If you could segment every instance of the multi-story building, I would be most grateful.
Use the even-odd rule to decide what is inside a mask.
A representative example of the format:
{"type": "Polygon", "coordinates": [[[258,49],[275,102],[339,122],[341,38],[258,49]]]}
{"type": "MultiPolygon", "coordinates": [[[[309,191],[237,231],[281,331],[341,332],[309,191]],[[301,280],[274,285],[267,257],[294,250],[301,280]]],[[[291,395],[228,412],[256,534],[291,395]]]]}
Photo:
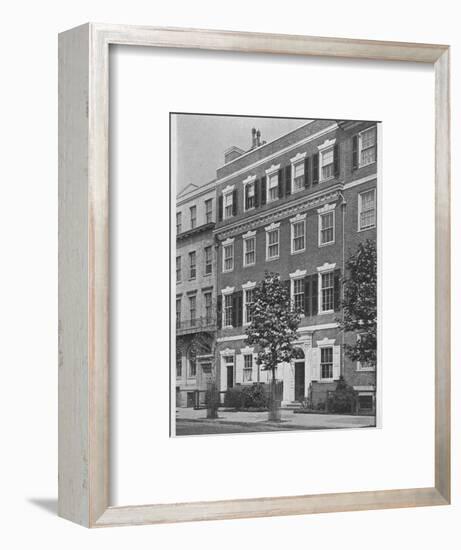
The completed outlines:
{"type": "Polygon", "coordinates": [[[197,406],[204,402],[206,390],[214,369],[214,350],[216,339],[216,267],[213,231],[216,217],[215,198],[215,181],[199,186],[190,184],[177,196],[176,225],[176,406],[197,406]]]}
{"type": "Polygon", "coordinates": [[[313,407],[320,407],[341,376],[357,390],[360,410],[375,411],[376,374],[374,365],[362,365],[349,359],[345,353],[344,344],[359,336],[351,334],[345,336],[339,329],[338,320],[341,316],[341,279],[347,259],[356,249],[359,242],[369,239],[376,240],[377,208],[377,123],[350,121],[312,120],[295,130],[268,143],[260,141],[260,133],[253,130],[252,148],[247,151],[231,147],[232,156],[226,155],[225,162],[217,171],[216,190],[218,216],[214,232],[217,243],[217,374],[220,390],[224,391],[235,385],[268,381],[268,374],[256,365],[256,349],[246,344],[245,326],[252,321],[249,309],[254,288],[267,271],[276,272],[289,287],[293,302],[304,311],[298,331],[298,358],[290,364],[281,364],[277,369],[277,378],[283,381],[283,404],[287,405],[307,399],[313,407]]]}

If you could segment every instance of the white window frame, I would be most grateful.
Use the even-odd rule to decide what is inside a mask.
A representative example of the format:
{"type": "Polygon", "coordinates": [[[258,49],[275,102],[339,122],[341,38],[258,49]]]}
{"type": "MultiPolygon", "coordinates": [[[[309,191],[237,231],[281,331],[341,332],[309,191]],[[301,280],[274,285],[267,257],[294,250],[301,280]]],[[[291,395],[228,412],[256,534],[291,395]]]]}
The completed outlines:
{"type": "Polygon", "coordinates": [[[376,163],[377,159],[377,144],[378,134],[376,126],[371,126],[359,132],[358,137],[358,167],[360,168],[371,165],[376,163]],[[363,134],[372,129],[376,130],[375,131],[375,141],[374,145],[375,151],[375,157],[373,161],[365,163],[362,163],[362,153],[363,149],[362,144],[363,134]]]}
{"type": "Polygon", "coordinates": [[[327,140],[322,144],[318,146],[319,156],[319,182],[324,182],[335,178],[334,171],[334,146],[336,142],[336,139],[330,139],[332,140],[327,140]],[[325,154],[330,152],[332,150],[333,158],[333,162],[331,163],[333,166],[333,174],[325,178],[323,176],[323,170],[324,166],[323,161],[325,154]]]}
{"type": "Polygon", "coordinates": [[[229,219],[233,217],[233,197],[234,185],[230,185],[223,189],[222,195],[223,199],[223,220],[225,220],[229,219]],[[228,217],[226,214],[226,197],[227,197],[230,196],[231,198],[231,204],[227,206],[232,208],[231,209],[231,213],[228,217]]]}
{"type": "Polygon", "coordinates": [[[328,264],[326,263],[322,266],[317,268],[318,276],[318,314],[322,315],[334,313],[334,271],[336,267],[336,264],[328,264]],[[331,273],[333,274],[333,309],[323,310],[322,291],[322,275],[326,274],[331,273]]]}
{"type": "Polygon", "coordinates": [[[318,214],[318,246],[322,247],[331,245],[335,243],[335,239],[336,227],[335,228],[336,220],[336,204],[334,203],[324,205],[322,208],[317,210],[318,214]],[[333,240],[326,243],[322,243],[322,217],[332,212],[333,216],[333,227],[332,225],[333,233],[333,240]]]}
{"type": "Polygon", "coordinates": [[[197,205],[191,205],[189,208],[189,212],[190,216],[189,217],[190,227],[191,229],[195,229],[197,226],[197,214],[198,212],[197,205]],[[195,215],[193,218],[192,213],[196,214],[195,215]],[[194,224],[192,223],[194,220],[194,224]]]}
{"type": "Polygon", "coordinates": [[[243,235],[242,234],[243,252],[243,258],[242,263],[243,267],[247,267],[252,266],[256,264],[256,231],[250,231],[243,235]],[[254,261],[251,263],[247,263],[246,260],[246,255],[247,251],[246,250],[247,242],[251,240],[255,241],[254,242],[254,261]]]}
{"type": "Polygon", "coordinates": [[[306,222],[306,214],[299,214],[290,220],[290,233],[291,253],[292,255],[302,253],[306,251],[306,243],[307,239],[306,230],[307,225],[306,222]],[[304,225],[304,248],[294,251],[294,226],[302,222],[304,225]]]}
{"type": "Polygon", "coordinates": [[[180,211],[178,212],[176,212],[176,233],[179,234],[182,232],[182,212],[180,211]],[[178,220],[179,218],[179,222],[178,224],[178,220]],[[179,225],[179,230],[178,228],[179,225]]]}
{"type": "Polygon", "coordinates": [[[234,252],[234,239],[232,238],[222,242],[222,272],[225,273],[232,272],[234,269],[234,261],[235,257],[234,252]],[[232,266],[230,269],[226,269],[225,266],[225,260],[226,262],[225,254],[225,250],[228,246],[232,248],[232,266]]]}
{"type": "Polygon", "coordinates": [[[266,237],[266,261],[272,261],[276,260],[280,258],[280,222],[278,223],[273,223],[270,225],[265,227],[266,237]],[[278,254],[277,256],[269,257],[268,252],[269,254],[269,234],[274,231],[276,231],[277,229],[278,237],[278,242],[277,240],[278,248],[278,254]]]}
{"type": "Polygon", "coordinates": [[[269,169],[266,170],[266,203],[276,202],[274,201],[278,200],[278,188],[279,184],[278,177],[278,172],[280,168],[280,164],[276,165],[272,165],[269,169]],[[278,185],[274,186],[277,190],[277,194],[276,198],[271,200],[270,197],[270,178],[275,174],[277,177],[277,184],[278,185]]]}
{"type": "Polygon", "coordinates": [[[253,203],[253,206],[249,208],[246,208],[246,191],[248,186],[252,186],[253,188],[254,195],[254,199],[256,199],[255,194],[255,187],[256,175],[250,175],[242,182],[243,184],[243,191],[244,189],[243,198],[243,211],[246,212],[254,209],[255,205],[253,203]]]}
{"type": "Polygon", "coordinates": [[[178,284],[182,282],[182,256],[180,255],[178,256],[176,256],[176,283],[178,284]],[[179,270],[178,267],[178,258],[179,260],[179,270]],[[179,273],[179,277],[178,279],[178,275],[179,273]]]}
{"type": "Polygon", "coordinates": [[[205,223],[212,223],[213,221],[213,198],[209,198],[204,201],[205,211],[205,223]],[[208,205],[210,205],[210,209],[208,211],[207,209],[208,205]],[[208,218],[210,214],[210,221],[208,221],[208,218]]]}
{"type": "Polygon", "coordinates": [[[303,164],[304,178],[304,183],[303,188],[305,188],[306,175],[304,163],[307,152],[299,153],[294,157],[290,159],[291,165],[291,195],[302,191],[304,189],[295,189],[295,167],[299,164],[303,164]]]}
{"type": "Polygon", "coordinates": [[[213,250],[212,245],[208,245],[203,248],[204,264],[204,275],[208,277],[209,276],[213,274],[213,250]],[[211,250],[210,251],[210,261],[208,264],[207,259],[207,249],[211,250]],[[207,267],[211,266],[210,270],[207,274],[207,267]]]}
{"type": "Polygon", "coordinates": [[[254,354],[250,352],[251,353],[242,353],[243,357],[242,379],[242,383],[252,384],[253,382],[253,370],[254,354]],[[251,358],[251,367],[246,369],[245,364],[245,360],[247,357],[251,358]],[[245,372],[249,372],[250,373],[249,380],[245,380],[245,372]]]}
{"type": "Polygon", "coordinates": [[[248,291],[253,291],[256,286],[256,282],[250,281],[248,281],[248,282],[242,285],[243,294],[242,303],[242,310],[243,308],[242,315],[242,324],[243,326],[247,326],[250,324],[247,320],[246,293],[248,291]]]}
{"type": "Polygon", "coordinates": [[[334,381],[334,346],[332,345],[321,345],[323,346],[319,346],[320,351],[319,366],[319,374],[320,380],[324,382],[329,381],[334,381]],[[322,373],[322,350],[331,350],[331,377],[324,377],[322,373]]]}
{"type": "MultiPolygon", "coordinates": [[[[227,287],[221,290],[222,300],[222,309],[221,314],[222,318],[221,320],[222,328],[224,329],[233,327],[232,323],[229,325],[226,324],[226,303],[225,305],[226,300],[226,296],[230,296],[231,302],[231,309],[232,307],[232,296],[234,292],[234,287],[227,287]]],[[[231,314],[231,322],[232,320],[232,312],[231,314]]]]}
{"type": "Polygon", "coordinates": [[[377,211],[376,196],[376,188],[373,187],[358,193],[358,231],[360,232],[375,228],[376,228],[377,211]],[[361,226],[362,203],[362,197],[365,193],[369,193],[373,191],[374,201],[374,224],[363,228],[361,226]]]}
{"type": "Polygon", "coordinates": [[[189,274],[189,280],[196,280],[197,278],[197,250],[192,250],[194,251],[190,251],[188,255],[189,259],[189,264],[188,268],[189,274]],[[194,275],[192,278],[192,265],[191,260],[193,256],[195,261],[193,265],[194,267],[194,275]]]}
{"type": "MultiPolygon", "coordinates": [[[[302,280],[304,284],[304,280],[307,274],[307,270],[301,270],[297,269],[294,273],[290,273],[290,298],[293,306],[294,308],[295,302],[295,294],[294,296],[295,281],[302,280]]],[[[305,286],[303,291],[304,297],[304,302],[306,299],[305,290],[305,286]]],[[[302,312],[300,317],[304,317],[304,312],[302,312]]]]}

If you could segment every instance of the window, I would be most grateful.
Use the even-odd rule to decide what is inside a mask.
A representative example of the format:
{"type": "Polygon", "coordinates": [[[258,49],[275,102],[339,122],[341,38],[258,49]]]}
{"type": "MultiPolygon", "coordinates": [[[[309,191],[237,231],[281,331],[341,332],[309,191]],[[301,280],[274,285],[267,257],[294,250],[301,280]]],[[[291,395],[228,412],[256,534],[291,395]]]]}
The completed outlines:
{"type": "Polygon", "coordinates": [[[321,181],[323,181],[333,177],[334,175],[334,152],[333,148],[330,148],[321,152],[321,181]]]}
{"type": "Polygon", "coordinates": [[[232,271],[234,266],[234,261],[233,257],[234,251],[234,246],[232,242],[231,244],[225,245],[223,247],[223,272],[225,272],[232,271]]]}
{"type": "MultiPolygon", "coordinates": [[[[375,364],[372,362],[365,362],[357,361],[357,371],[374,371],[375,369],[375,364]]],[[[367,339],[367,333],[361,333],[357,334],[357,342],[361,342],[362,338],[365,340],[367,339]]]]}
{"type": "Polygon", "coordinates": [[[268,176],[268,191],[267,202],[271,202],[278,199],[278,173],[276,172],[268,176]]]}
{"type": "Polygon", "coordinates": [[[197,217],[197,208],[196,206],[192,206],[191,208],[190,206],[190,225],[191,229],[194,229],[196,227],[197,217]]]}
{"type": "Polygon", "coordinates": [[[244,357],[243,379],[243,382],[251,382],[252,380],[253,355],[249,354],[245,354],[244,357]]]}
{"type": "Polygon", "coordinates": [[[205,304],[205,317],[206,325],[210,325],[212,322],[212,292],[208,292],[204,294],[205,304]]]}
{"type": "Polygon", "coordinates": [[[208,246],[207,248],[206,246],[204,250],[205,254],[205,275],[208,275],[212,273],[212,246],[208,246]]]}
{"type": "Polygon", "coordinates": [[[189,278],[191,279],[195,279],[196,277],[196,253],[197,252],[193,251],[189,253],[189,267],[190,273],[189,278]]]}
{"type": "Polygon", "coordinates": [[[176,328],[180,328],[181,320],[181,298],[177,298],[176,301],[176,328]]]}
{"type": "Polygon", "coordinates": [[[304,177],[305,173],[304,172],[304,161],[297,163],[293,165],[293,185],[292,192],[295,193],[302,190],[304,187],[305,178],[304,177]]]}
{"type": "Polygon", "coordinates": [[[189,376],[191,377],[195,377],[197,373],[197,370],[196,357],[194,353],[190,353],[189,358],[189,376]]]}
{"type": "Polygon", "coordinates": [[[370,128],[360,133],[360,166],[365,166],[374,163],[376,160],[376,128],[370,128]]]}
{"type": "Polygon", "coordinates": [[[334,211],[330,211],[319,215],[319,221],[320,229],[319,242],[320,246],[332,243],[334,242],[334,211]]]}
{"type": "Polygon", "coordinates": [[[321,312],[328,312],[334,310],[334,273],[335,272],[331,271],[326,273],[321,273],[321,283],[320,288],[321,294],[320,298],[321,304],[321,312]]]}
{"type": "Polygon", "coordinates": [[[190,319],[190,325],[195,327],[196,323],[196,296],[190,296],[189,299],[190,319]]]}
{"type": "Polygon", "coordinates": [[[246,324],[250,324],[252,322],[253,316],[251,309],[251,304],[253,303],[254,299],[254,290],[252,289],[248,289],[244,291],[245,301],[244,305],[245,309],[245,317],[244,321],[246,324]]]}
{"type": "Polygon", "coordinates": [[[244,248],[244,266],[255,265],[255,249],[256,237],[250,237],[243,240],[244,248]]]}
{"type": "Polygon", "coordinates": [[[266,235],[267,243],[267,260],[274,259],[279,257],[279,229],[275,229],[267,231],[266,235]]]}
{"type": "Polygon", "coordinates": [[[303,278],[293,279],[293,300],[295,309],[304,311],[305,287],[304,280],[303,278]]]}
{"type": "Polygon", "coordinates": [[[212,210],[212,199],[209,199],[205,201],[205,214],[206,222],[207,224],[212,222],[213,211],[212,210]]]}
{"type": "Polygon", "coordinates": [[[182,375],[182,359],[181,352],[177,351],[176,356],[176,377],[181,377],[182,375]]]}
{"type": "Polygon", "coordinates": [[[375,227],[376,221],[375,188],[361,193],[358,196],[359,225],[359,230],[363,230],[375,227]]]}
{"type": "Polygon", "coordinates": [[[224,296],[224,321],[223,325],[227,327],[233,326],[232,325],[232,296],[233,295],[229,294],[224,296]]]}
{"type": "Polygon", "coordinates": [[[250,183],[246,184],[245,189],[245,210],[249,210],[255,207],[255,186],[253,181],[252,183],[250,183]]]}
{"type": "Polygon", "coordinates": [[[302,220],[298,222],[292,223],[292,253],[300,252],[305,249],[305,222],[306,221],[302,220]]]}
{"type": "Polygon", "coordinates": [[[233,196],[232,192],[230,192],[225,194],[223,199],[224,203],[224,219],[232,218],[233,214],[233,196]]]}
{"type": "Polygon", "coordinates": [[[181,280],[181,256],[177,256],[176,259],[176,282],[180,282],[181,280]]]}
{"type": "Polygon", "coordinates": [[[182,229],[182,216],[181,212],[177,212],[176,215],[176,232],[177,234],[181,233],[182,229]]]}
{"type": "Polygon", "coordinates": [[[333,347],[321,347],[321,360],[320,364],[321,370],[321,379],[333,379],[333,347]]]}

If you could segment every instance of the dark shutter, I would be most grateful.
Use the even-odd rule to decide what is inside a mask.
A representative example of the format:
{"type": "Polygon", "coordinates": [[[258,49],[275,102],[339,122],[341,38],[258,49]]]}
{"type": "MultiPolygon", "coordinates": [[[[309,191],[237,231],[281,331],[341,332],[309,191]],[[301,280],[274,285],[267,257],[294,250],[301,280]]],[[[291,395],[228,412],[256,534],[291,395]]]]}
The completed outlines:
{"type": "Polygon", "coordinates": [[[255,208],[259,206],[259,200],[260,184],[259,180],[256,180],[254,184],[254,204],[255,208]]]}
{"type": "Polygon", "coordinates": [[[304,280],[304,310],[305,316],[310,316],[311,314],[311,310],[310,289],[310,276],[306,276],[304,280]]]}
{"type": "Polygon", "coordinates": [[[283,178],[283,169],[279,169],[278,172],[278,195],[279,199],[282,198],[283,198],[284,191],[283,178]]]}
{"type": "Polygon", "coordinates": [[[245,210],[248,210],[248,191],[249,187],[250,186],[246,185],[244,187],[244,196],[245,210]]]}
{"type": "Polygon", "coordinates": [[[318,184],[319,180],[319,153],[315,153],[312,158],[313,166],[312,173],[313,171],[312,180],[312,184],[314,185],[318,184]]]}
{"type": "Polygon", "coordinates": [[[352,139],[352,169],[355,170],[358,168],[358,135],[354,135],[352,139]]]}
{"type": "Polygon", "coordinates": [[[217,328],[220,329],[222,328],[222,295],[218,295],[217,300],[217,328]]]}
{"type": "Polygon", "coordinates": [[[233,192],[232,201],[233,199],[233,205],[232,203],[233,211],[233,216],[236,216],[238,212],[237,197],[238,197],[237,193],[237,189],[236,188],[233,192]]]}
{"type": "Polygon", "coordinates": [[[339,149],[339,145],[337,142],[334,146],[334,176],[335,178],[339,177],[340,173],[340,164],[339,149]]]}
{"type": "Polygon", "coordinates": [[[311,294],[311,315],[313,316],[317,315],[318,311],[318,276],[318,274],[311,275],[311,282],[310,286],[311,294]]]}
{"type": "Polygon", "coordinates": [[[243,291],[240,291],[236,293],[236,322],[238,327],[242,326],[243,322],[243,291]]]}
{"type": "Polygon", "coordinates": [[[220,195],[218,201],[218,221],[222,221],[223,217],[223,195],[220,195]]]}
{"type": "Polygon", "coordinates": [[[291,164],[290,164],[285,167],[285,192],[286,196],[290,195],[291,193],[291,164]]]}
{"type": "Polygon", "coordinates": [[[232,326],[235,327],[237,326],[237,297],[235,292],[233,295],[232,293],[232,313],[231,317],[232,321],[232,326]]]}
{"type": "Polygon", "coordinates": [[[305,188],[309,188],[311,184],[311,158],[307,157],[304,162],[304,184],[305,188]]]}
{"type": "Polygon", "coordinates": [[[264,176],[261,180],[261,192],[260,194],[261,200],[260,202],[262,206],[266,204],[266,176],[264,176]]]}
{"type": "Polygon", "coordinates": [[[337,311],[340,309],[341,293],[341,288],[340,269],[336,269],[334,272],[334,310],[337,311]]]}

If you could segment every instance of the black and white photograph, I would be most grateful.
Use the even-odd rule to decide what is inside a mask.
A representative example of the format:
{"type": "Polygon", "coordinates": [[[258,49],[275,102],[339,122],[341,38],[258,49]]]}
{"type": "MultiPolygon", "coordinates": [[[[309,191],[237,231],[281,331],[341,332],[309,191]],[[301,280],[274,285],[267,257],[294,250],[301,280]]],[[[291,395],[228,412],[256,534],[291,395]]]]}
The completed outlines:
{"type": "Polygon", "coordinates": [[[378,183],[377,160],[378,121],[303,119],[176,113],[170,114],[172,185],[176,190],[174,243],[175,286],[171,289],[175,299],[175,359],[171,366],[175,416],[172,420],[172,435],[191,435],[375,427],[377,406],[377,247],[378,183]]]}

